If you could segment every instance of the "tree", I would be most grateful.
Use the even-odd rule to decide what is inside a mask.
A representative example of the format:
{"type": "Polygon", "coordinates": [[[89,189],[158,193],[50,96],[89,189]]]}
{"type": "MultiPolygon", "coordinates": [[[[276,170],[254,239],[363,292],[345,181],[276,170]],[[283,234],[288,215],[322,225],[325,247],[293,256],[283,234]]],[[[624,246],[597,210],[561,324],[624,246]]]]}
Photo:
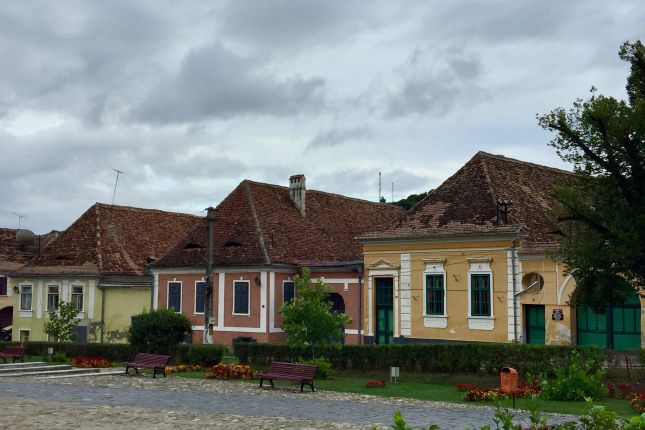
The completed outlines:
{"type": "Polygon", "coordinates": [[[185,340],[187,334],[191,332],[192,328],[191,323],[185,315],[178,313],[171,309],[161,309],[139,314],[132,317],[132,324],[129,330],[129,342],[140,352],[172,355],[179,343],[185,340]]]}
{"type": "Polygon", "coordinates": [[[283,304],[280,310],[283,316],[283,322],[281,328],[288,334],[287,343],[294,345],[305,345],[310,347],[315,358],[315,347],[339,343],[342,337],[342,327],[351,322],[350,318],[343,313],[332,311],[332,304],[327,297],[331,290],[319,278],[315,284],[311,284],[310,269],[303,268],[300,275],[294,277],[297,294],[292,300],[283,304]]]}
{"type": "Polygon", "coordinates": [[[402,199],[391,204],[402,207],[407,210],[411,209],[413,207],[424,198],[427,196],[427,192],[423,192],[419,194],[412,194],[403,199],[402,199]]]}
{"type": "Polygon", "coordinates": [[[49,319],[44,325],[44,329],[45,333],[54,338],[58,342],[73,342],[76,338],[76,328],[78,324],[78,315],[79,311],[73,303],[61,301],[57,309],[49,309],[48,313],[49,319]]]}
{"type": "Polygon", "coordinates": [[[567,264],[577,283],[576,302],[601,310],[609,304],[621,303],[634,290],[645,296],[645,48],[639,40],[634,43],[625,42],[619,52],[620,58],[632,65],[626,86],[628,101],[600,95],[592,87],[590,99],[578,99],[568,111],[560,108],[538,118],[539,124],[546,129],[557,133],[551,144],[563,160],[573,163],[577,176],[556,189],[555,195],[560,204],[559,219],[562,223],[562,236],[557,258],[567,264]]]}

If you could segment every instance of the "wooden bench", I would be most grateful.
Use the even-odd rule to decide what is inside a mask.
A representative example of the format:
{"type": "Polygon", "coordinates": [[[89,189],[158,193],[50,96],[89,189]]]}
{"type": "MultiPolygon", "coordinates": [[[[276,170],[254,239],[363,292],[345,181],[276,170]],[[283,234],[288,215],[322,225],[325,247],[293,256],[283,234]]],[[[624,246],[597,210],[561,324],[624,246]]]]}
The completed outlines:
{"type": "Polygon", "coordinates": [[[129,369],[133,368],[138,375],[138,368],[153,369],[153,379],[157,373],[162,373],[166,377],[165,368],[169,361],[170,357],[171,356],[142,353],[137,353],[133,362],[125,363],[125,373],[127,374],[129,369]]]}
{"type": "Polygon", "coordinates": [[[7,358],[13,358],[14,364],[18,358],[22,362],[24,362],[25,349],[22,347],[10,346],[6,346],[0,353],[0,358],[4,359],[4,363],[7,363],[7,358]]]}
{"type": "Polygon", "coordinates": [[[317,365],[305,365],[281,362],[271,362],[269,369],[258,373],[257,375],[260,379],[260,388],[261,388],[265,379],[271,383],[271,388],[274,388],[273,380],[283,380],[300,382],[302,393],[305,384],[309,385],[314,392],[314,387],[313,383],[317,365]]]}

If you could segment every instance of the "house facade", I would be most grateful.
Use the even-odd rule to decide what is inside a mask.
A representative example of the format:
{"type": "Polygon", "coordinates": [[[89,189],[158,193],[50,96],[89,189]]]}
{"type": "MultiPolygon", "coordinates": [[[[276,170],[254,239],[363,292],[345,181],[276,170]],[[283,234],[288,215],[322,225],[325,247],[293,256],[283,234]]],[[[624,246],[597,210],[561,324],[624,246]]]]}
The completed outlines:
{"type": "Polygon", "coordinates": [[[51,341],[43,330],[50,310],[56,310],[62,301],[73,303],[78,310],[77,340],[83,342],[125,342],[132,315],[150,309],[152,301],[152,276],[146,272],[146,265],[163,254],[186,234],[199,218],[195,216],[154,210],[101,204],[97,202],[78,219],[46,249],[32,261],[9,274],[9,287],[13,292],[13,341],[51,341]]]}
{"type": "Polygon", "coordinates": [[[361,249],[355,237],[366,232],[385,228],[404,213],[400,208],[307,189],[303,174],[290,177],[289,187],[243,180],[214,210],[214,229],[213,320],[204,320],[204,300],[207,227],[203,219],[171,252],[149,267],[154,279],[153,308],[173,308],[188,316],[193,324],[193,343],[203,343],[205,332],[216,343],[231,344],[235,338],[246,337],[262,342],[278,342],[286,339],[281,327],[280,307],[295,295],[294,276],[305,266],[311,270],[312,282],[321,278],[332,291],[330,297],[334,309],[348,314],[353,321],[345,328],[345,343],[359,343],[362,335],[362,290],[364,286],[361,249]]]}
{"type": "Polygon", "coordinates": [[[2,228],[0,231],[0,330],[10,331],[12,326],[14,306],[13,305],[15,292],[9,283],[9,274],[22,267],[39,254],[57,237],[59,233],[55,231],[47,234],[38,236],[27,230],[2,228]]]}
{"type": "Polygon", "coordinates": [[[644,299],[635,295],[623,304],[599,314],[590,309],[572,307],[570,303],[575,291],[575,282],[564,266],[549,257],[557,248],[556,235],[559,230],[550,210],[556,205],[552,193],[554,186],[572,177],[568,172],[480,152],[390,228],[362,236],[366,285],[363,298],[366,341],[378,343],[409,342],[473,341],[595,345],[619,349],[636,349],[645,344],[643,329],[645,325],[644,299]]]}

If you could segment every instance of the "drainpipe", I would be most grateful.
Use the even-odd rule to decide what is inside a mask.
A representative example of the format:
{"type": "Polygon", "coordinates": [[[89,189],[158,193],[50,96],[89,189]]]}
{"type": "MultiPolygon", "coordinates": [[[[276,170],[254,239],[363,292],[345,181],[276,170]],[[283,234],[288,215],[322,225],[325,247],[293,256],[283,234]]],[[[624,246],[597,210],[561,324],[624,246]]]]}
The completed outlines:
{"type": "Polygon", "coordinates": [[[207,250],[206,273],[206,284],[204,301],[204,319],[203,344],[212,344],[212,336],[210,333],[210,325],[213,318],[213,281],[212,277],[213,267],[213,245],[214,223],[215,219],[214,208],[210,207],[207,210],[207,250]]]}
{"type": "Polygon", "coordinates": [[[101,292],[101,309],[100,330],[100,343],[102,344],[104,341],[104,327],[105,321],[104,323],[105,303],[105,296],[106,292],[105,287],[100,286],[99,284],[98,288],[101,292]]]}
{"type": "Polygon", "coordinates": [[[359,265],[358,268],[359,295],[359,319],[358,332],[359,344],[362,345],[363,343],[362,326],[363,318],[362,314],[363,302],[362,271],[363,273],[362,266],[363,265],[359,265]]]}
{"type": "Polygon", "coordinates": [[[512,253],[511,257],[512,273],[513,302],[513,322],[514,338],[514,342],[518,342],[518,309],[517,302],[518,298],[517,294],[516,275],[516,263],[515,265],[516,246],[515,242],[519,239],[519,230],[518,233],[518,239],[513,240],[511,249],[512,253]]]}

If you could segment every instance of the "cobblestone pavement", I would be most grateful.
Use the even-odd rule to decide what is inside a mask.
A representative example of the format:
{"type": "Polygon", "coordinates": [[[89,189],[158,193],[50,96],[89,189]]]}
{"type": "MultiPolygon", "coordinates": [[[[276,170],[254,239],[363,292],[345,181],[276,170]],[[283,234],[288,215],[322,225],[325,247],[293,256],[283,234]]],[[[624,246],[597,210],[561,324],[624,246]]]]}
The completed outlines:
{"type": "MultiPolygon", "coordinates": [[[[81,428],[104,429],[126,427],[165,429],[182,429],[196,427],[238,429],[250,428],[265,429],[352,429],[389,428],[394,411],[401,410],[409,425],[426,428],[431,423],[440,425],[444,429],[459,430],[492,422],[493,410],[488,407],[475,407],[444,403],[320,391],[300,393],[298,388],[282,384],[275,390],[259,390],[256,384],[210,380],[200,380],[174,377],[153,379],[148,376],[112,375],[108,376],[55,379],[3,379],[1,392],[3,409],[0,419],[0,428],[81,428]]],[[[550,415],[550,422],[570,421],[570,416],[550,415]]],[[[518,422],[526,422],[526,413],[517,412],[518,422]]]]}

